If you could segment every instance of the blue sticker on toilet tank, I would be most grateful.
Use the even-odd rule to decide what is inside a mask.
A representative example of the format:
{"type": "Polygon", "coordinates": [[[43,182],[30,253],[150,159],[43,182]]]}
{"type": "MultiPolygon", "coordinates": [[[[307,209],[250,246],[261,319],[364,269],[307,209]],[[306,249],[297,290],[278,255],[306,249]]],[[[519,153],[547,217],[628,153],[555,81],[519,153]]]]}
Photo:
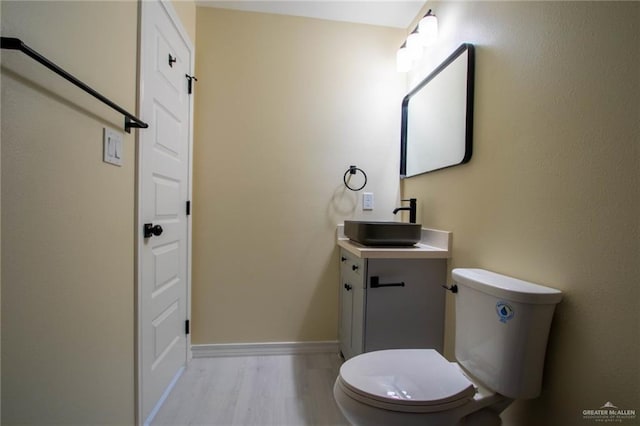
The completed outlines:
{"type": "Polygon", "coordinates": [[[496,305],[496,311],[499,317],[501,322],[506,323],[507,321],[512,319],[514,315],[514,311],[512,307],[507,303],[503,301],[499,301],[496,305]]]}

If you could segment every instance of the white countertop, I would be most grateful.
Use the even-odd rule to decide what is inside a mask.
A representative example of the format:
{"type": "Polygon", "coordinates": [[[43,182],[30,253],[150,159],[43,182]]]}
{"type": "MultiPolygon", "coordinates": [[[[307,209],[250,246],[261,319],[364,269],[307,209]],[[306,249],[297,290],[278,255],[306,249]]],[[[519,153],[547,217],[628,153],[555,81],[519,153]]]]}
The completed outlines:
{"type": "Polygon", "coordinates": [[[452,232],[444,231],[422,228],[422,232],[421,241],[415,245],[410,247],[369,247],[350,240],[344,236],[344,227],[341,223],[337,228],[336,234],[338,246],[343,248],[354,255],[360,258],[411,259],[446,259],[451,257],[451,252],[452,232]]]}

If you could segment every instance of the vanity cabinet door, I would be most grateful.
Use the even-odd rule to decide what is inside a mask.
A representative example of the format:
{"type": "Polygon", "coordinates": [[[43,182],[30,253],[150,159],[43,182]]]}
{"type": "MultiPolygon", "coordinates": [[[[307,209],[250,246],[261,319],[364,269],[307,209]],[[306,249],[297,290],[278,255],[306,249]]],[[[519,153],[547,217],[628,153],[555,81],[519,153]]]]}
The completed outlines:
{"type": "Polygon", "coordinates": [[[340,349],[345,359],[348,359],[363,352],[364,321],[365,287],[366,261],[358,258],[341,249],[340,258],[340,304],[339,335],[340,349]]]}
{"type": "Polygon", "coordinates": [[[352,313],[353,297],[353,293],[348,286],[351,285],[341,278],[340,299],[339,335],[338,337],[339,341],[340,351],[345,359],[349,359],[351,355],[352,313]]]}
{"type": "Polygon", "coordinates": [[[442,353],[444,332],[444,308],[445,290],[440,286],[446,283],[447,260],[441,259],[369,259],[367,269],[365,351],[400,348],[432,348],[442,353]]]}

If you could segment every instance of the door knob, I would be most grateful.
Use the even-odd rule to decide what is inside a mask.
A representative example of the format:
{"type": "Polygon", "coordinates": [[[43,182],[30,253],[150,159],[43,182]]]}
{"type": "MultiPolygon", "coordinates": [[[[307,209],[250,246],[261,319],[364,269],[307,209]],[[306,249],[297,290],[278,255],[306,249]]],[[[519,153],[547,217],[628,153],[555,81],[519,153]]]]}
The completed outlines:
{"type": "Polygon", "coordinates": [[[148,223],[144,224],[144,238],[149,238],[153,236],[160,236],[163,232],[163,228],[159,225],[155,225],[155,226],[151,223],[148,223]]]}

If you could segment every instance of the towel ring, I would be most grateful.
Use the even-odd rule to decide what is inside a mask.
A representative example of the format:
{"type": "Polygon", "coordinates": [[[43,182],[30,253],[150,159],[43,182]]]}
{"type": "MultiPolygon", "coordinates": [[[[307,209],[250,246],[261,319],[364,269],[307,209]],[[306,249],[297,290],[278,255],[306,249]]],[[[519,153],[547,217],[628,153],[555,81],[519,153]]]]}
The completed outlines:
{"type": "Polygon", "coordinates": [[[354,191],[358,191],[362,189],[366,186],[367,182],[367,176],[366,174],[362,169],[358,168],[354,165],[353,165],[349,167],[349,168],[345,173],[343,177],[343,181],[346,187],[350,190],[354,191]],[[350,186],[347,180],[347,176],[350,175],[354,175],[358,172],[356,171],[360,171],[364,177],[364,183],[358,188],[354,188],[350,186]]]}

